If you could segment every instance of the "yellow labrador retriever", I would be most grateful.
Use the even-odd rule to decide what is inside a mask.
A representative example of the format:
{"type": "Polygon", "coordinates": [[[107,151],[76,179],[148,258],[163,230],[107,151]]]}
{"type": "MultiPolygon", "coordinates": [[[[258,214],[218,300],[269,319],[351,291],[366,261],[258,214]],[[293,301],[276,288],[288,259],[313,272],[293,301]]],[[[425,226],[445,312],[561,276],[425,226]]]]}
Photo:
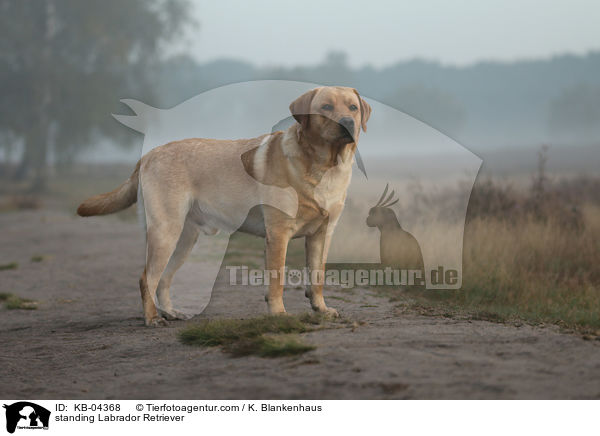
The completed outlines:
{"type": "MultiPolygon", "coordinates": [[[[114,191],[89,198],[80,205],[77,212],[81,216],[101,215],[117,212],[142,199],[145,210],[147,245],[146,267],[139,281],[146,325],[165,325],[167,320],[179,317],[170,302],[169,289],[174,274],[184,262],[201,232],[213,234],[223,227],[266,237],[266,269],[272,273],[266,300],[271,314],[284,313],[282,276],[284,271],[288,243],[291,238],[305,237],[307,268],[322,278],[333,230],[342,212],[350,179],[360,128],[365,129],[372,109],[352,87],[320,87],[307,92],[290,104],[290,111],[297,122],[286,130],[250,139],[231,140],[189,139],[173,142],[156,148],[142,157],[130,178],[114,191]],[[231,216],[231,211],[249,195],[250,186],[232,173],[240,162],[246,175],[263,185],[294,190],[297,195],[296,212],[293,216],[272,205],[264,204],[251,210],[241,226],[231,216]],[[161,317],[153,300],[156,295],[161,317]]],[[[307,287],[306,294],[314,310],[337,317],[337,311],[325,305],[322,280],[315,280],[307,287]]]]}

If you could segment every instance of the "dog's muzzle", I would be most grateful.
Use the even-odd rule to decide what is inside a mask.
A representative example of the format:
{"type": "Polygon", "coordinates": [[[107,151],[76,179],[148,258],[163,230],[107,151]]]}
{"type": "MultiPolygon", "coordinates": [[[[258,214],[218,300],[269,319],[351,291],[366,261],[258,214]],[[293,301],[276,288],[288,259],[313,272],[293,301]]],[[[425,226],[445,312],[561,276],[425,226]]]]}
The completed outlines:
{"type": "Polygon", "coordinates": [[[352,139],[354,138],[354,131],[355,127],[353,118],[348,117],[342,117],[338,122],[341,127],[342,132],[342,136],[352,139]]]}

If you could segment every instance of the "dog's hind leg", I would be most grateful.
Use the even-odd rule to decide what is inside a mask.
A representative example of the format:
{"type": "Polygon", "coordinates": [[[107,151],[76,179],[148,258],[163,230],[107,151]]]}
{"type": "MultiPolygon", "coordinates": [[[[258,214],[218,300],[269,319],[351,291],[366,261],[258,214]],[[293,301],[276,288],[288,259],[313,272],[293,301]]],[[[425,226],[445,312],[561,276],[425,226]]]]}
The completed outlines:
{"type": "Polygon", "coordinates": [[[189,317],[173,308],[170,296],[170,287],[173,277],[176,272],[185,262],[197,240],[200,230],[200,226],[193,222],[188,218],[185,223],[174,252],[171,257],[167,266],[160,279],[157,290],[158,308],[159,314],[168,320],[181,319],[187,319],[189,317]]]}
{"type": "Polygon", "coordinates": [[[170,260],[175,250],[183,229],[185,220],[189,207],[184,206],[184,202],[175,201],[171,199],[157,198],[151,203],[146,195],[147,238],[146,267],[140,281],[140,288],[144,312],[145,324],[149,326],[167,325],[166,320],[158,315],[154,299],[160,279],[170,260]]]}

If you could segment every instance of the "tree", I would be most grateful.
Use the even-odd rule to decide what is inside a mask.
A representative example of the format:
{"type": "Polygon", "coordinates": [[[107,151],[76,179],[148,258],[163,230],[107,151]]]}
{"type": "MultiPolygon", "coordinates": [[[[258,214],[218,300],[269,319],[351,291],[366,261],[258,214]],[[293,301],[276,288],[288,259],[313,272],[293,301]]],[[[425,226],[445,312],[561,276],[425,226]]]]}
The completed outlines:
{"type": "Polygon", "coordinates": [[[447,134],[454,135],[459,134],[466,121],[466,110],[454,96],[434,87],[427,87],[417,84],[410,86],[404,86],[398,89],[386,102],[392,106],[409,114],[417,118],[431,126],[440,130],[447,134]]]}
{"type": "Polygon", "coordinates": [[[119,97],[130,96],[144,92],[147,101],[149,87],[147,70],[156,59],[162,45],[178,36],[190,21],[187,14],[188,4],[186,0],[88,0],[84,2],[77,0],[0,0],[0,82],[2,86],[0,105],[0,130],[5,138],[11,136],[23,140],[23,152],[16,176],[23,177],[33,174],[33,189],[42,190],[46,182],[46,169],[51,151],[59,160],[69,160],[85,145],[89,145],[96,135],[112,136],[118,132],[109,116],[119,97]]]}
{"type": "Polygon", "coordinates": [[[578,84],[565,89],[550,103],[548,120],[550,132],[556,137],[563,140],[587,141],[598,141],[600,138],[600,87],[587,84],[578,84]]]}

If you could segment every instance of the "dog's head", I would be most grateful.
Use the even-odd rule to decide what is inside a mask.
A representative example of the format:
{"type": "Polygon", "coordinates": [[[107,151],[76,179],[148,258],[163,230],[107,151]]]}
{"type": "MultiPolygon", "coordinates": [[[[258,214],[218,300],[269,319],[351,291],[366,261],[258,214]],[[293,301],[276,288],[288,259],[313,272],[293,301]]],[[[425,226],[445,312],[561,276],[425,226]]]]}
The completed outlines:
{"type": "Polygon", "coordinates": [[[354,88],[342,87],[320,87],[307,92],[291,103],[290,110],[295,119],[300,123],[303,134],[310,140],[319,140],[331,144],[345,144],[357,142],[361,128],[366,132],[366,125],[371,113],[371,106],[363,100],[354,88]]]}

